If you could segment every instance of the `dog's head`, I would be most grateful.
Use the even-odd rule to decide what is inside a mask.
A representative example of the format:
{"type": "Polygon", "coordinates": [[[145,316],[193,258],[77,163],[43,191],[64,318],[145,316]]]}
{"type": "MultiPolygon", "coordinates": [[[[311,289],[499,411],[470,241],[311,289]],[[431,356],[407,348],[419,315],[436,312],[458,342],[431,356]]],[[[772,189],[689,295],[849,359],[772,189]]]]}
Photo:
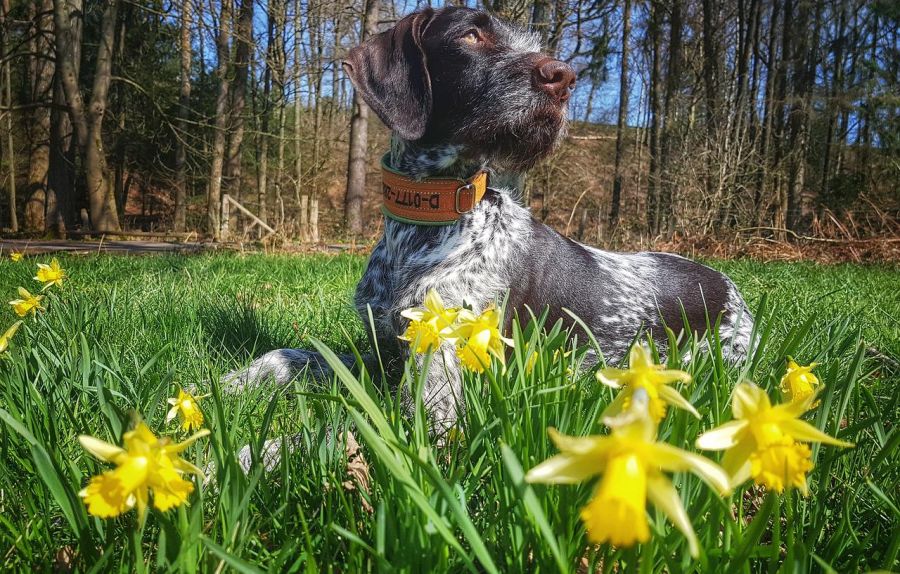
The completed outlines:
{"type": "Polygon", "coordinates": [[[566,122],[566,105],[575,82],[575,74],[568,65],[543,54],[535,37],[498,20],[485,12],[463,8],[449,7],[437,11],[427,9],[407,15],[391,29],[373,36],[350,52],[343,66],[356,88],[384,123],[402,139],[426,145],[448,144],[459,146],[462,156],[474,159],[486,159],[505,169],[525,170],[552,151],[564,130],[566,122]]]}

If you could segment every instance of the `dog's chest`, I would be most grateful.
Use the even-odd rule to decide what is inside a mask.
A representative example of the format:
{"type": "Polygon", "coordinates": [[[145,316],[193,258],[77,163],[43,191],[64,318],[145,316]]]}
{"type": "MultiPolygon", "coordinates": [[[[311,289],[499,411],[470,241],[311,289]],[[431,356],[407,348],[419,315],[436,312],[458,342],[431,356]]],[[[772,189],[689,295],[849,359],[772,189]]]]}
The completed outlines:
{"type": "Polygon", "coordinates": [[[405,309],[421,306],[425,295],[431,288],[438,291],[447,305],[467,305],[478,311],[503,294],[510,284],[511,263],[527,239],[527,226],[508,198],[501,196],[490,202],[483,202],[470,214],[453,226],[435,227],[413,226],[386,219],[384,236],[373,251],[366,271],[357,288],[355,305],[368,323],[366,307],[371,307],[380,336],[395,336],[406,327],[399,313],[405,309]]]}

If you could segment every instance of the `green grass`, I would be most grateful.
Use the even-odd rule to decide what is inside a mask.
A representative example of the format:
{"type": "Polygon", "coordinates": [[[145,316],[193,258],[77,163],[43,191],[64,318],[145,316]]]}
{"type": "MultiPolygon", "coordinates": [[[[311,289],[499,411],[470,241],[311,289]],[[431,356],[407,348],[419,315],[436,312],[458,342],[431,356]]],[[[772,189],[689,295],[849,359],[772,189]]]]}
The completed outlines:
{"type": "MultiPolygon", "coordinates": [[[[672,408],[660,428],[660,439],[689,449],[698,433],[730,419],[729,393],[741,376],[752,379],[775,394],[786,356],[822,365],[815,371],[828,387],[820,406],[806,418],[827,432],[857,444],[856,449],[815,448],[809,499],[799,495],[771,496],[749,484],[721,500],[691,474],[673,477],[705,551],[693,561],[682,536],[651,508],[651,542],[633,550],[589,545],[577,514],[591,495],[592,486],[527,486],[522,473],[556,452],[545,435],[548,425],[575,436],[604,432],[597,415],[613,396],[587,373],[573,377],[587,347],[565,358],[554,351],[573,345],[558,329],[525,326],[514,333],[517,348],[507,370],[467,378],[463,438],[436,445],[420,408],[411,419],[403,416],[395,390],[342,371],[330,385],[311,386],[301,381],[276,394],[259,389],[240,396],[221,396],[215,381],[225,372],[272,348],[323,345],[339,351],[366,347],[364,331],[351,306],[352,290],[365,265],[359,256],[193,256],[61,258],[72,279],[47,296],[48,311],[22,325],[0,370],[0,570],[46,571],[67,561],[81,571],[485,571],[561,571],[614,566],[636,571],[860,571],[897,568],[900,549],[899,432],[900,270],[882,267],[713,261],[736,280],[757,313],[764,338],[759,350],[742,365],[724,365],[714,348],[685,365],[677,354],[668,361],[691,372],[696,383],[680,389],[704,416],[701,421],[672,408]],[[138,412],[155,432],[180,437],[175,425],[165,425],[166,401],[180,383],[214,395],[201,402],[212,435],[186,453],[196,464],[214,471],[215,479],[192,494],[190,505],[163,514],[153,510],[139,532],[134,512],[106,521],[88,516],[77,494],[91,476],[110,468],[81,450],[76,438],[83,433],[116,443],[138,412]],[[304,447],[289,453],[272,473],[257,468],[245,478],[233,455],[244,444],[299,434],[304,447]],[[370,467],[369,491],[349,487],[345,449],[328,438],[346,427],[354,434],[370,467]],[[520,367],[535,348],[542,357],[531,374],[520,367]]],[[[0,260],[0,292],[12,299],[19,284],[32,289],[36,258],[17,263],[0,260]]],[[[422,377],[410,367],[402,383],[416,389],[422,377]]],[[[5,309],[0,332],[16,318],[5,309]]]]}

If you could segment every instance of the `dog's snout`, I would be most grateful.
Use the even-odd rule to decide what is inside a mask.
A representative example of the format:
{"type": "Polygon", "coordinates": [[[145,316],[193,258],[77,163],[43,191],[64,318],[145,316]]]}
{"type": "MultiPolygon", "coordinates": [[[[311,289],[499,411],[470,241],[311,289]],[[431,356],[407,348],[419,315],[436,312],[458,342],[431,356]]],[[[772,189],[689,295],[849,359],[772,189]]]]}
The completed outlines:
{"type": "Polygon", "coordinates": [[[574,87],[576,78],[574,71],[568,64],[551,58],[543,58],[536,63],[533,69],[533,81],[538,88],[548,94],[549,96],[562,103],[569,99],[571,91],[574,87]]]}

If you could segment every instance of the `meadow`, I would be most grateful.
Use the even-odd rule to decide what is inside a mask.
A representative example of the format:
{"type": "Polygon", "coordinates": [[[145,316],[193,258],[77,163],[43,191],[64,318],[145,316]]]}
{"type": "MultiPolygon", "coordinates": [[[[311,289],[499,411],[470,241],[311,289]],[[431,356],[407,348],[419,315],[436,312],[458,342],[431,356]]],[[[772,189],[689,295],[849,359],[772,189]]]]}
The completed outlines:
{"type": "MultiPolygon", "coordinates": [[[[466,374],[466,408],[459,430],[436,441],[421,405],[406,417],[396,387],[339,369],[330,385],[299,381],[283,389],[257,388],[238,395],[225,393],[216,381],[225,373],[276,347],[367,351],[366,333],[351,304],[353,289],[366,264],[363,256],[210,254],[193,256],[120,257],[99,255],[58,258],[69,279],[45,292],[45,311],[26,318],[0,362],[0,567],[3,571],[158,572],[382,572],[465,571],[488,572],[823,572],[897,570],[900,551],[900,391],[900,271],[896,267],[735,261],[709,262],[733,277],[755,312],[760,343],[742,364],[724,363],[714,334],[702,349],[692,340],[667,358],[668,367],[689,372],[694,382],[676,387],[702,417],[672,408],[658,427],[658,439],[693,452],[696,436],[731,419],[731,390],[742,380],[754,380],[776,403],[787,357],[809,364],[826,389],[805,419],[825,433],[856,444],[853,449],[813,444],[808,497],[793,489],[779,495],[749,481],[722,498],[689,473],[671,475],[699,539],[700,555],[692,558],[682,534],[655,508],[649,505],[650,541],[628,549],[590,543],[578,515],[594,491],[592,481],[571,485],[529,484],[524,473],[556,453],[546,428],[577,436],[607,433],[599,416],[615,392],[597,381],[593,369],[578,369],[592,343],[574,340],[556,326],[533,322],[513,329],[514,348],[505,369],[496,364],[484,374],[466,374]],[[181,454],[208,474],[208,482],[196,481],[188,503],[163,513],[151,508],[142,524],[134,510],[109,520],[89,515],[78,493],[93,476],[111,468],[81,448],[79,434],[116,444],[140,416],[154,433],[182,440],[189,435],[165,417],[179,386],[195,388],[209,433],[181,454]],[[281,462],[269,473],[256,463],[245,477],[234,456],[242,446],[297,435],[299,448],[283,448],[281,462]]],[[[36,263],[50,263],[50,256],[33,256],[14,263],[5,254],[0,263],[0,292],[13,300],[20,285],[37,292],[36,263]]],[[[400,384],[414,391],[422,384],[421,373],[409,365],[400,384]]],[[[0,310],[0,333],[17,318],[9,308],[0,310]]],[[[702,453],[718,461],[720,452],[702,453]]]]}

